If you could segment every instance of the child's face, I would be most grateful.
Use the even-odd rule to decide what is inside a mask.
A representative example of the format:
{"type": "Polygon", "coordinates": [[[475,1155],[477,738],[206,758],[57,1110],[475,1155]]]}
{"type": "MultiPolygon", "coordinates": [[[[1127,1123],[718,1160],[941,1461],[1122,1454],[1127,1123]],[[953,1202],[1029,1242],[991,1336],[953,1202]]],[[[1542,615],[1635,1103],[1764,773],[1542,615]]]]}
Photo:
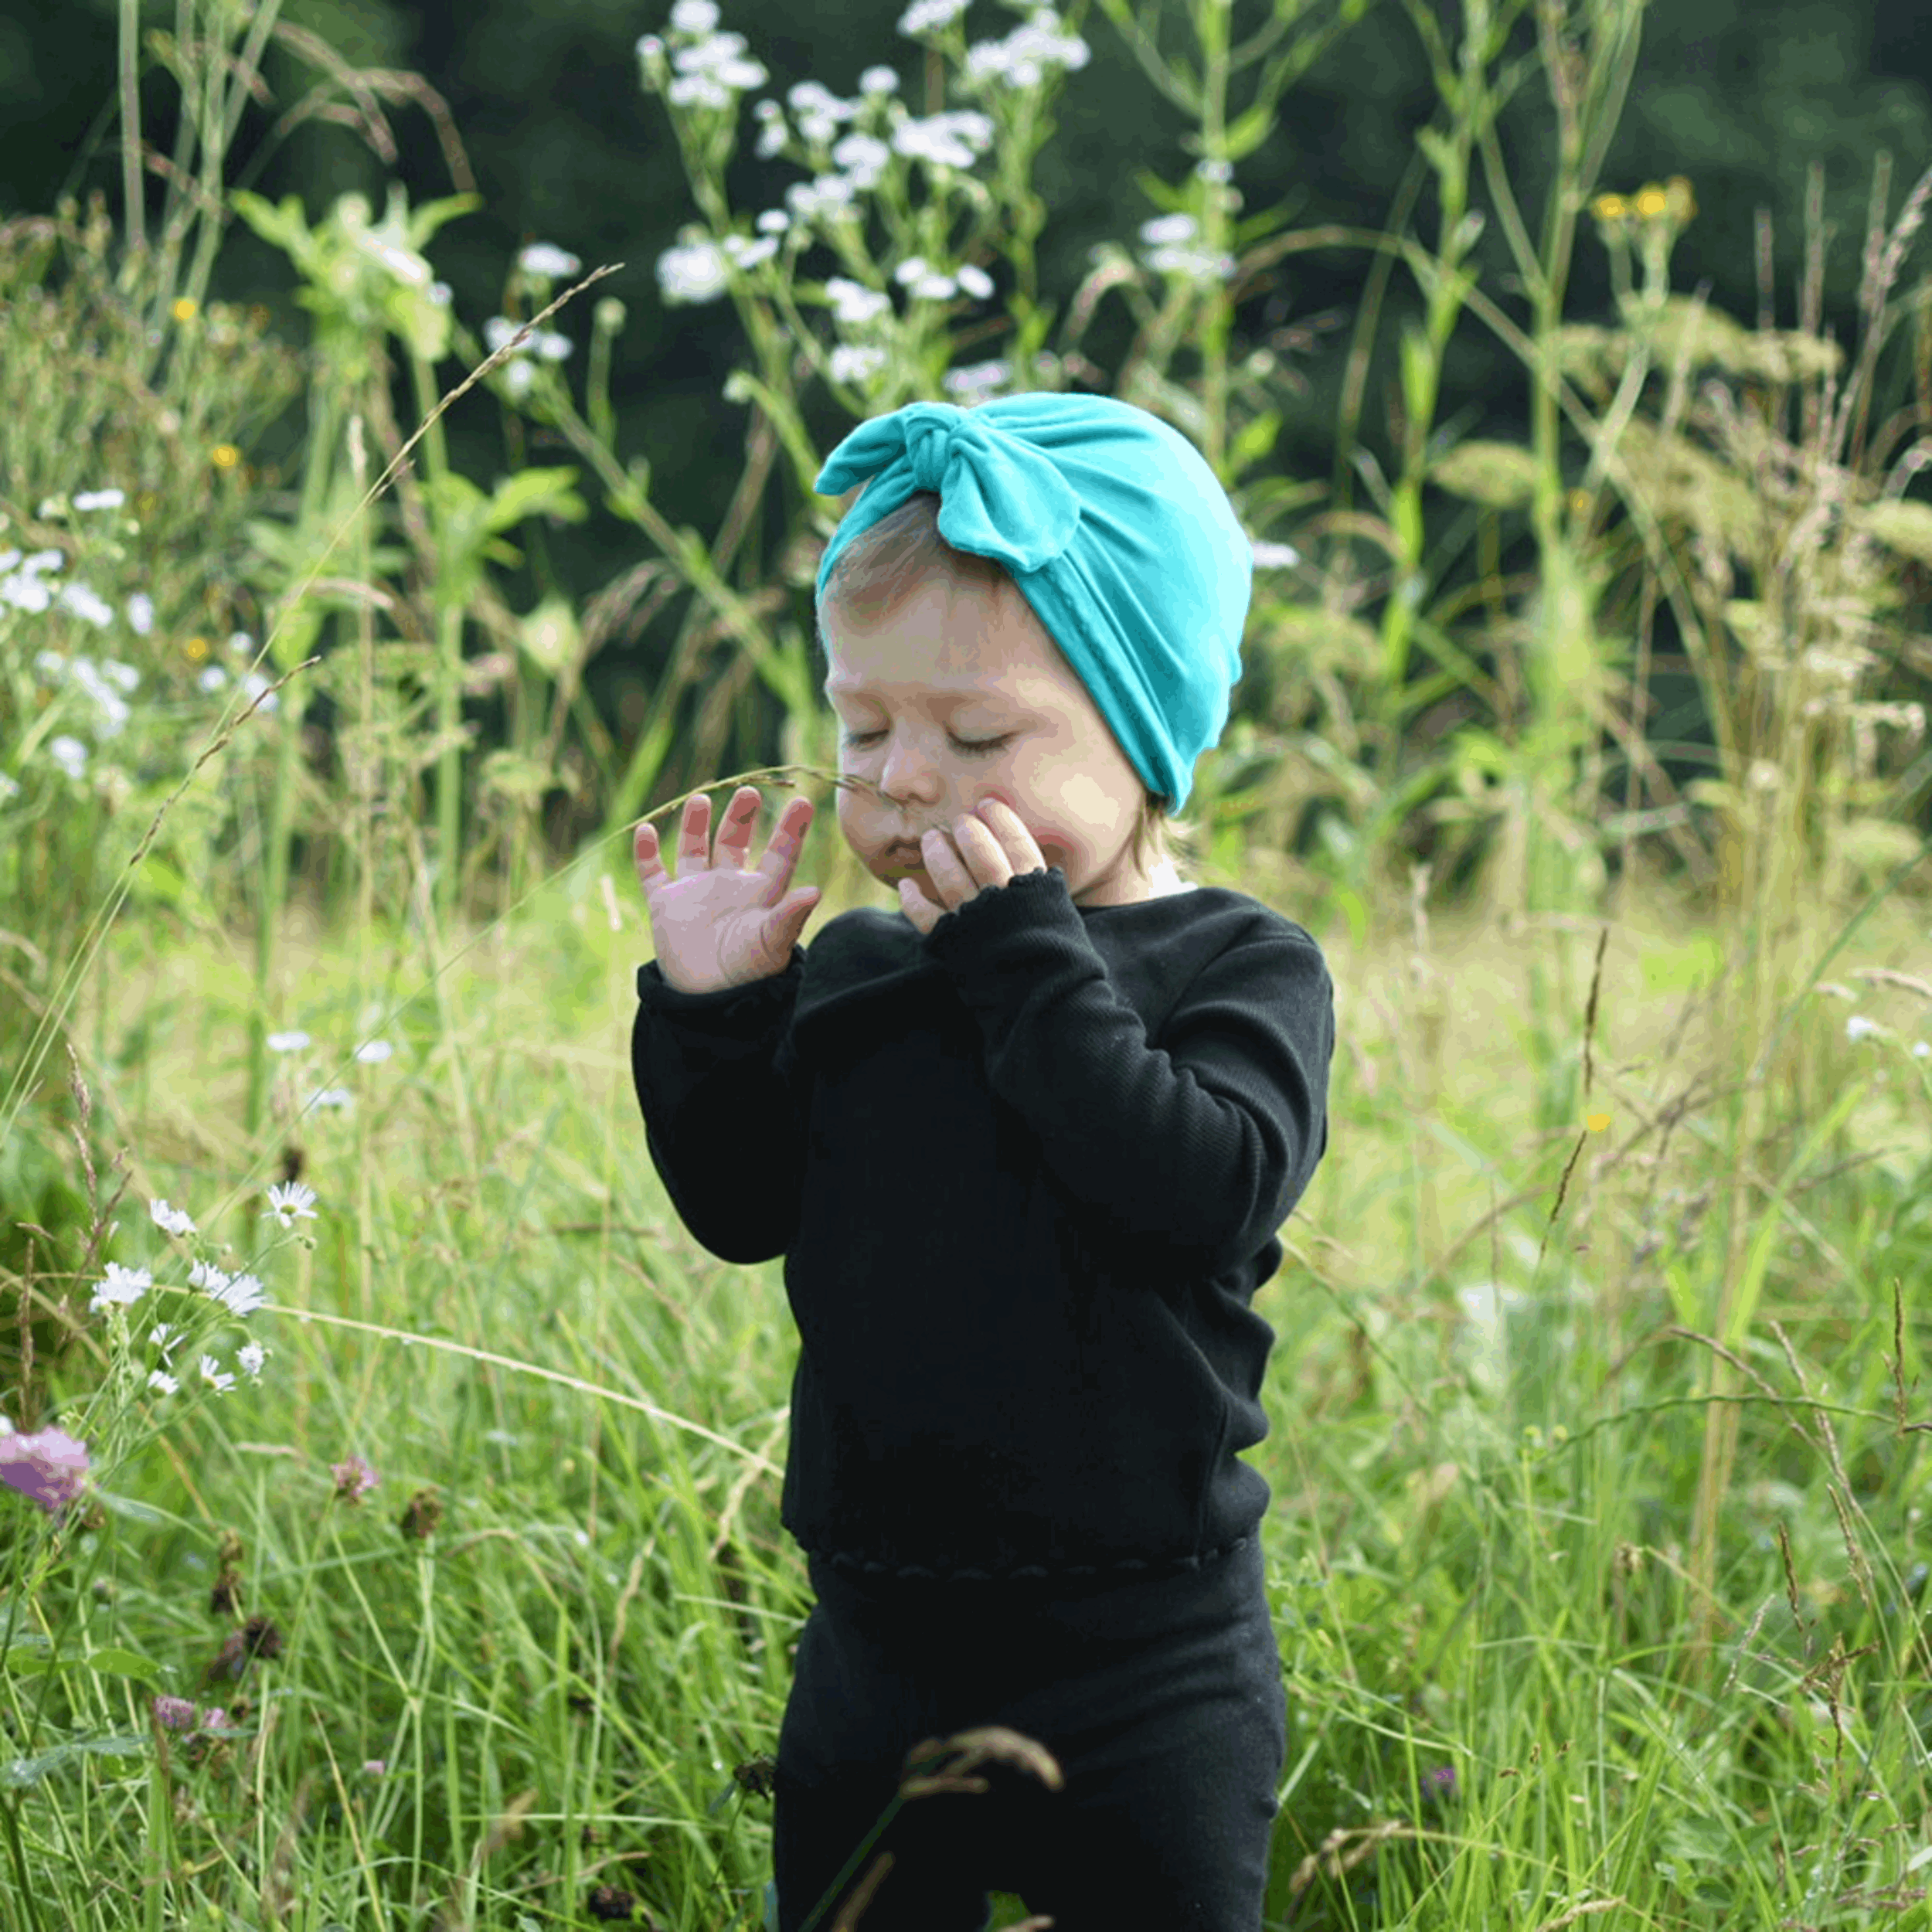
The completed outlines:
{"type": "Polygon", "coordinates": [[[1145,788],[1080,680],[1017,591],[996,601],[935,579],[880,626],[860,630],[832,611],[824,621],[830,667],[825,691],[840,722],[840,770],[880,787],[883,798],[856,787],[839,787],[836,808],[842,835],[877,879],[894,888],[906,876],[937,900],[918,851],[920,837],[996,798],[1019,814],[1048,860],[1063,872],[1076,905],[1134,903],[1150,896],[1148,879],[1132,867],[1132,837],[1145,788]]]}

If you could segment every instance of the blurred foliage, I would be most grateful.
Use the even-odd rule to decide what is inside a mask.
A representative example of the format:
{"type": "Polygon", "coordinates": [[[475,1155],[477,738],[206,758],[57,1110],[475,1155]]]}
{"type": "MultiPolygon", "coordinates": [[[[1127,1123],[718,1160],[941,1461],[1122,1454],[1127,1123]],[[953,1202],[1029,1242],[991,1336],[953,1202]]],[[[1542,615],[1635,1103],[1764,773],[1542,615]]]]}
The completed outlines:
{"type": "MultiPolygon", "coordinates": [[[[483,206],[438,238],[434,261],[462,314],[487,311],[517,247],[541,238],[597,264],[624,264],[602,291],[625,301],[633,319],[614,352],[611,389],[621,447],[638,451],[694,525],[716,527],[742,471],[735,427],[748,419],[719,400],[740,344],[708,314],[662,306],[651,267],[694,212],[668,124],[637,86],[635,39],[662,28],[668,9],[598,0],[480,0],[468,9],[406,9],[396,0],[292,0],[281,17],[352,66],[420,74],[458,130],[483,206]]],[[[1757,211],[1767,211],[1779,322],[1795,322],[1807,169],[1825,164],[1824,218],[1842,240],[1825,262],[1825,311],[1849,342],[1875,155],[1889,148],[1907,171],[1932,145],[1927,53],[1912,9],[1800,0],[1685,0],[1648,12],[1630,100],[1604,165],[1606,180],[1692,176],[1700,207],[1688,279],[1733,316],[1758,316],[1757,211]]],[[[1239,175],[1249,209],[1281,205],[1294,222],[1383,226],[1397,202],[1434,100],[1423,49],[1392,12],[1329,49],[1239,175]]],[[[230,180],[274,200],[296,193],[315,219],[349,189],[380,205],[387,180],[400,174],[417,202],[470,186],[428,102],[345,92],[315,59],[277,41],[237,138],[230,180]]],[[[51,211],[60,193],[115,188],[114,0],[80,0],[56,11],[31,0],[0,1],[0,213],[51,211]]],[[[1157,211],[1119,192],[1149,139],[1178,142],[1185,126],[1114,33],[1090,34],[1093,61],[1066,91],[1035,184],[1056,218],[1040,240],[1043,286],[1070,291],[1093,245],[1157,211]]],[[[1347,323],[1359,304],[1367,266],[1358,250],[1299,253],[1238,316],[1237,334],[1286,348],[1305,386],[1286,398],[1277,464],[1351,492],[1335,446],[1347,323]]],[[[895,31],[903,0],[856,0],[832,16],[753,4],[729,6],[722,25],[743,32],[772,70],[771,96],[808,77],[849,93],[862,67],[883,58],[900,69],[909,103],[923,107],[919,56],[895,31]]],[[[1462,329],[1450,345],[1437,420],[1457,433],[1510,440],[1527,418],[1527,386],[1509,349],[1482,330],[1462,329]]],[[[634,536],[600,518],[532,545],[515,604],[561,594],[581,603],[634,558],[634,536]]],[[[281,311],[290,340],[302,339],[287,260],[231,223],[211,294],[281,311]]],[[[1520,202],[1537,206],[1549,168],[1546,90],[1534,79],[1504,108],[1498,134],[1520,202]]],[[[1396,276],[1369,367],[1361,438],[1385,461],[1401,322],[1420,302],[1396,276]]],[[[621,730],[635,727],[655,679],[647,666],[614,651],[587,670],[590,693],[621,730]]],[[[494,413],[474,407],[449,419],[452,467],[475,475],[543,454],[509,449],[494,413]]],[[[734,206],[769,206],[796,169],[757,158],[746,143],[726,174],[734,206]]],[[[1573,318],[1615,320],[1601,254],[1580,250],[1569,307],[1573,318]]],[[[1118,368],[1132,333],[1129,318],[1104,304],[1087,351],[1104,371],[1118,368]]],[[[156,71],[142,90],[156,148],[168,151],[172,89],[156,71]]],[[[1490,286],[1509,260],[1493,223],[1473,257],[1490,286]]],[[[1155,10],[1163,49],[1188,41],[1179,9],[1155,10]]],[[[146,1],[148,31],[170,29],[175,10],[146,1]]],[[[1433,224],[1427,182],[1411,219],[1422,233],[1433,224]]],[[[815,429],[836,431],[837,413],[816,398],[815,429]]],[[[981,33],[997,19],[980,0],[969,17],[981,33]]],[[[1237,37],[1263,18],[1253,7],[1236,10],[1237,37]]],[[[770,556],[745,563],[749,576],[770,573],[770,556]]]]}

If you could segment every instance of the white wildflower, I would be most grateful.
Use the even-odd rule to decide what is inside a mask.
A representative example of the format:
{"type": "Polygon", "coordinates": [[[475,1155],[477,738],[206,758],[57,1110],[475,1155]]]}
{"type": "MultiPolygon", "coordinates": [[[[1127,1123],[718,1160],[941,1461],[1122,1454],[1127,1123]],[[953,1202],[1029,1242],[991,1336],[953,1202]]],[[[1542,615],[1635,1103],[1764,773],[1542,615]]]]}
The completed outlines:
{"type": "Polygon", "coordinates": [[[164,1322],[156,1324],[150,1332],[148,1338],[150,1345],[159,1349],[165,1356],[180,1340],[180,1332],[171,1325],[164,1322]]]}
{"type": "Polygon", "coordinates": [[[1178,245],[1193,240],[1198,230],[1194,217],[1184,213],[1179,213],[1141,223],[1138,232],[1141,240],[1150,245],[1178,245]]]}
{"type": "Polygon", "coordinates": [[[151,633],[154,624],[155,608],[151,598],[145,593],[137,592],[131,595],[128,601],[126,613],[129,624],[138,635],[145,637],[151,633]]]}
{"type": "Polygon", "coordinates": [[[228,673],[219,665],[211,665],[204,668],[199,674],[196,682],[199,689],[205,693],[213,693],[223,689],[228,681],[228,673]]]}
{"type": "Polygon", "coordinates": [[[355,1053],[355,1060],[363,1063],[379,1063],[388,1060],[393,1055],[394,1049],[392,1043],[385,1039],[372,1039],[357,1047],[355,1053]]]}
{"type": "Polygon", "coordinates": [[[172,1208],[165,1199],[158,1199],[151,1202],[151,1216],[155,1224],[171,1234],[185,1236],[197,1233],[196,1224],[184,1210],[172,1208]]]}
{"type": "MultiPolygon", "coordinates": [[[[553,331],[533,329],[516,346],[515,355],[532,355],[542,360],[556,362],[567,358],[572,346],[571,339],[553,331]]],[[[483,331],[486,344],[493,355],[512,342],[526,326],[500,317],[492,317],[485,321],[483,331]]]]}
{"type": "Polygon", "coordinates": [[[890,139],[894,150],[903,158],[924,161],[930,166],[965,169],[991,146],[996,131],[990,117],[972,110],[943,111],[920,119],[904,121],[893,128],[890,139]]]}
{"type": "Polygon", "coordinates": [[[307,1032],[298,1029],[269,1034],[265,1043],[270,1050],[277,1053],[291,1053],[303,1050],[312,1044],[311,1036],[307,1032]]]}
{"type": "Polygon", "coordinates": [[[246,1318],[265,1304],[265,1291],[259,1279],[250,1274],[243,1274],[226,1281],[219,1289],[213,1291],[214,1298],[238,1318],[246,1318]]]}
{"type": "Polygon", "coordinates": [[[315,1090],[308,1096],[304,1104],[303,1111],[321,1110],[347,1111],[352,1104],[352,1097],[348,1090],[338,1087],[315,1090]]]}
{"type": "Polygon", "coordinates": [[[1256,570],[1292,567],[1301,561],[1300,553],[1290,546],[1267,541],[1253,541],[1251,545],[1253,566],[1256,570]]]}
{"type": "Polygon", "coordinates": [[[49,756],[71,780],[79,780],[84,775],[88,757],[87,748],[81,741],[69,735],[61,734],[51,740],[47,748],[49,756]]]}
{"type": "Polygon", "coordinates": [[[861,384],[881,372],[886,361],[886,352],[879,348],[843,345],[832,349],[828,359],[831,379],[842,384],[861,384]]]}
{"type": "Polygon", "coordinates": [[[189,1284],[218,1295],[228,1287],[231,1277],[218,1267],[201,1260],[197,1260],[190,1266],[189,1284]]]}
{"type": "Polygon", "coordinates": [[[270,1209],[285,1230],[293,1226],[295,1218],[317,1219],[313,1204],[317,1198],[313,1190],[301,1182],[293,1182],[271,1186],[268,1192],[270,1209]]]}
{"type": "Polygon", "coordinates": [[[15,780],[5,773],[0,773],[0,805],[19,795],[20,787],[15,780]]]}
{"type": "Polygon", "coordinates": [[[76,511],[86,512],[98,509],[118,509],[125,502],[124,494],[120,488],[111,488],[80,492],[73,498],[73,507],[76,511]]]}
{"type": "Polygon", "coordinates": [[[892,310],[889,297],[842,277],[833,276],[827,280],[825,291],[832,303],[835,321],[843,328],[862,325],[892,310]]]}
{"type": "Polygon", "coordinates": [[[252,1341],[244,1345],[237,1351],[237,1365],[254,1380],[259,1380],[262,1367],[266,1358],[266,1351],[260,1344],[252,1341]]]}
{"type": "Polygon", "coordinates": [[[249,700],[260,700],[258,709],[265,713],[279,709],[279,695],[271,694],[271,681],[259,672],[250,670],[243,673],[240,681],[249,700]]]}
{"type": "Polygon", "coordinates": [[[52,603],[53,593],[36,577],[22,571],[0,579],[0,603],[9,604],[32,614],[44,612],[52,603]]]}
{"type": "Polygon", "coordinates": [[[56,599],[60,607],[95,624],[98,628],[104,628],[114,621],[113,609],[87,584],[76,580],[63,586],[56,599]]]}
{"type": "Polygon", "coordinates": [[[716,29],[720,13],[713,0],[677,0],[671,12],[670,25],[673,31],[697,35],[708,35],[716,29]]]}
{"type": "Polygon", "coordinates": [[[1924,1059],[1932,1055],[1932,1044],[1921,1039],[1914,1043],[1910,1050],[1912,1056],[1917,1059],[1924,1059]]]}
{"type": "Polygon", "coordinates": [[[546,242],[526,246],[518,256],[518,267],[526,274],[551,279],[562,279],[578,274],[582,265],[579,257],[546,242]]]}
{"type": "Polygon", "coordinates": [[[199,1359],[199,1372],[202,1381],[219,1393],[225,1393],[233,1386],[235,1378],[233,1372],[221,1371],[216,1359],[203,1354],[199,1359]]]}
{"type": "Polygon", "coordinates": [[[1854,1015],[1847,1020],[1845,1029],[1847,1040],[1854,1042],[1876,1033],[1880,1030],[1877,1024],[1866,1016],[1854,1015]]]}
{"type": "Polygon", "coordinates": [[[982,363],[964,366],[945,372],[941,381],[949,396],[962,406],[971,406],[996,394],[1012,381],[1012,366],[1002,358],[982,363]]]}
{"type": "Polygon", "coordinates": [[[867,68],[859,77],[858,84],[861,94],[869,96],[876,94],[896,93],[900,83],[899,76],[893,68],[882,64],[867,68]]]}
{"type": "Polygon", "coordinates": [[[164,1396],[172,1396],[178,1392],[179,1386],[178,1379],[172,1375],[158,1369],[149,1372],[147,1385],[164,1396]]]}
{"type": "Polygon", "coordinates": [[[90,1312],[97,1313],[108,1306],[133,1304],[153,1285],[151,1273],[147,1269],[129,1270],[117,1263],[107,1263],[106,1278],[98,1284],[90,1304],[90,1312]]]}
{"type": "Polygon", "coordinates": [[[965,8],[968,0],[916,0],[897,22],[897,30],[904,36],[910,38],[949,25],[965,8]]]}
{"type": "Polygon", "coordinates": [[[728,276],[720,251],[708,240],[687,241],[661,254],[655,265],[662,300],[667,306],[703,304],[717,298],[728,285],[728,276]]]}

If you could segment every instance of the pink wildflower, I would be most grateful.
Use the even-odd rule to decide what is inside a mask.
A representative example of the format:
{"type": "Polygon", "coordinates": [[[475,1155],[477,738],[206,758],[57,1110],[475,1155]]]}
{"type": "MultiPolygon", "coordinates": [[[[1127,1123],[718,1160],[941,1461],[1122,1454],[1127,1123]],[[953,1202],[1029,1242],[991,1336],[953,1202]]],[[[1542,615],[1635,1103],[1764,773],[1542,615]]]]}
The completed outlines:
{"type": "Polygon", "coordinates": [[[10,1434],[0,1437],[0,1481],[26,1494],[53,1515],[73,1502],[80,1493],[90,1465],[89,1453],[83,1444],[57,1429],[49,1427],[33,1434],[10,1434]]]}
{"type": "Polygon", "coordinates": [[[358,1504],[367,1493],[377,1485],[381,1479],[367,1461],[360,1455],[352,1455],[344,1462],[330,1466],[336,1496],[353,1504],[358,1504]]]}

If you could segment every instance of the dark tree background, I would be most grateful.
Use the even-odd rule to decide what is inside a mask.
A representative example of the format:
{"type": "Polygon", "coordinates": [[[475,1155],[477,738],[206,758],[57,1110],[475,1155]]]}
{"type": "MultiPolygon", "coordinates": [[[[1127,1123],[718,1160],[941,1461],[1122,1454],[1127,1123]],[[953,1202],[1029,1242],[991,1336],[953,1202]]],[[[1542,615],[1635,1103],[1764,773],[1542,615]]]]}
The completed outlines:
{"type": "MultiPolygon", "coordinates": [[[[623,452],[649,458],[655,497],[674,522],[715,528],[741,471],[748,410],[723,400],[724,377],[750,356],[728,303],[668,309],[659,301],[653,264],[697,213],[662,103],[640,87],[634,43],[666,27],[669,0],[481,0],[408,8],[392,0],[290,0],[282,17],[318,33],[352,64],[417,71],[447,100],[486,206],[442,230],[428,252],[472,328],[498,309],[505,274],[520,245],[539,238],[623,271],[599,287],[628,306],[613,375],[623,452]]],[[[1807,168],[1823,163],[1828,224],[1828,321],[1849,347],[1876,155],[1893,156],[1892,213],[1932,158],[1932,12],[1899,0],[1672,0],[1649,9],[1641,63],[1601,185],[1620,190],[1681,172],[1692,181],[1699,213],[1676,251],[1675,279],[1749,323],[1759,312],[1753,224],[1761,206],[1775,223],[1778,323],[1796,323],[1807,168]]],[[[1247,213],[1280,203],[1298,226],[1330,220],[1385,227],[1414,155],[1414,131],[1438,111],[1414,32],[1396,0],[1386,0],[1287,100],[1278,128],[1236,172],[1247,213]]],[[[115,0],[0,0],[0,216],[51,209],[60,195],[101,190],[119,213],[115,0]]],[[[1180,178],[1185,119],[1148,82],[1097,7],[1083,25],[1092,61],[1067,80],[1036,182],[1056,219],[1042,240],[1042,291],[1064,305],[1098,239],[1129,241],[1151,215],[1131,178],[1141,167],[1180,178]]],[[[1318,480],[1332,476],[1342,366],[1369,258],[1339,250],[1298,256],[1239,315],[1237,343],[1322,316],[1332,324],[1297,364],[1308,381],[1276,451],[1285,473],[1318,480]]],[[[750,0],[723,12],[771,77],[754,99],[811,77],[842,95],[877,61],[896,68],[909,104],[923,109],[923,60],[894,28],[905,0],[854,0],[822,12],[750,0]]],[[[268,131],[318,77],[280,46],[265,69],[275,106],[248,115],[230,162],[230,184],[301,196],[313,219],[351,187],[381,203],[387,170],[350,130],[311,121],[271,147],[268,131]]],[[[1526,373],[1471,317],[1453,344],[1439,420],[1464,434],[1522,435],[1527,421],[1526,373]]],[[[605,515],[532,545],[527,568],[581,599],[637,559],[636,533],[605,515]]],[[[235,222],[211,294],[277,306],[291,340],[305,334],[285,261],[235,222]]],[[[1501,128],[1514,188],[1526,211],[1541,208],[1554,124],[1539,77],[1522,91],[1501,128]]],[[[499,410],[480,393],[450,418],[454,460],[481,482],[508,467],[499,410]]],[[[1416,297],[1400,270],[1391,279],[1360,434],[1384,455],[1396,322],[1416,297]]],[[[390,111],[412,203],[453,191],[428,118],[406,105],[390,111]]],[[[779,202],[797,168],[755,159],[748,103],[729,195],[747,213],[779,202]]],[[[1573,320],[1607,320],[1610,298],[1603,253],[1587,222],[1580,234],[1568,311],[1573,320]]],[[[1125,306],[1109,298],[1082,347],[1111,379],[1134,332],[1125,306]]],[[[172,141],[173,83],[155,71],[144,86],[145,131],[164,150],[172,141]]],[[[1525,315],[1494,220],[1484,241],[1486,288],[1525,315]]],[[[976,0],[966,16],[971,38],[1005,33],[1017,16],[976,0]]],[[[850,426],[822,395],[808,402],[810,424],[827,448],[850,426]]],[[[1192,49],[1184,10],[1168,6],[1158,36],[1165,50],[1192,49]]],[[[643,669],[598,665],[593,685],[607,703],[643,669]]],[[[1236,7],[1237,43],[1267,18],[1259,0],[1236,7]]],[[[580,371],[589,317],[565,314],[580,371]]],[[[143,24],[172,27],[175,8],[144,0],[143,24]]],[[[1412,219],[1425,240],[1436,232],[1427,191],[1412,219]]],[[[1926,272],[1923,248],[1908,260],[1907,287],[1926,272]]],[[[514,600],[535,601],[537,582],[511,587],[514,600]]],[[[830,272],[824,250],[807,257],[808,272],[830,272]]]]}

